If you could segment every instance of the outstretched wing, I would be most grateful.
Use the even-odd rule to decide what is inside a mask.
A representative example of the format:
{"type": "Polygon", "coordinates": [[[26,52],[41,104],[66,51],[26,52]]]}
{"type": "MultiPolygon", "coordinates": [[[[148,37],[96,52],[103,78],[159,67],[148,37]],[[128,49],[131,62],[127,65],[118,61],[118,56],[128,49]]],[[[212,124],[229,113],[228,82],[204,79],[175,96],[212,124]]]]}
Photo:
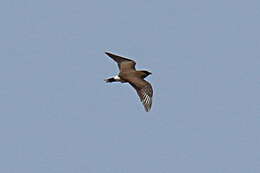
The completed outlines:
{"type": "Polygon", "coordinates": [[[153,91],[152,87],[150,83],[140,78],[131,78],[128,80],[131,85],[135,88],[140,99],[143,104],[144,108],[145,108],[146,112],[150,111],[151,107],[152,107],[152,103],[153,91]]]}
{"type": "Polygon", "coordinates": [[[124,72],[131,71],[135,70],[135,66],[136,62],[130,59],[125,58],[108,52],[105,52],[105,54],[112,58],[115,62],[116,61],[121,72],[124,72]]]}

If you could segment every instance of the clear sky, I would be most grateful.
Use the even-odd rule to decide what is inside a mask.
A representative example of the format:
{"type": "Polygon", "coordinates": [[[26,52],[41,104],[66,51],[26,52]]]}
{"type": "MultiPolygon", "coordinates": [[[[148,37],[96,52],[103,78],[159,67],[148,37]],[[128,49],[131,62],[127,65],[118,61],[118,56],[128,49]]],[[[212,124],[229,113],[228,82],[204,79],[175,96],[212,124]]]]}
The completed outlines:
{"type": "Polygon", "coordinates": [[[260,0],[220,0],[216,1],[196,0],[168,0],[164,1],[146,0],[108,1],[70,0],[1,0],[0,5],[0,120],[0,173],[159,173],[260,173],[260,167],[260,19],[260,0]],[[137,63],[137,68],[150,70],[153,74],[146,79],[151,82],[154,88],[154,102],[151,112],[146,113],[135,91],[127,84],[107,84],[102,80],[118,73],[117,65],[103,53],[109,51],[134,59],[137,63]]]}

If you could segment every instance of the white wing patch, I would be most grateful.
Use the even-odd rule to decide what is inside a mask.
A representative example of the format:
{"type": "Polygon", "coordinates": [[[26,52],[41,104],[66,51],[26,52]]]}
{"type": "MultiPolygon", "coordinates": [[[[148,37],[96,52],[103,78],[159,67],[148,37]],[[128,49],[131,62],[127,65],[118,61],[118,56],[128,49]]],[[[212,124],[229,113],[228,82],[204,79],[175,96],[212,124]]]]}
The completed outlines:
{"type": "Polygon", "coordinates": [[[145,92],[144,97],[144,98],[142,102],[145,104],[148,104],[150,100],[150,98],[145,92]]]}
{"type": "Polygon", "coordinates": [[[143,88],[139,91],[139,95],[142,102],[144,106],[146,111],[148,112],[151,108],[152,104],[152,92],[148,86],[147,86],[143,88]]]}

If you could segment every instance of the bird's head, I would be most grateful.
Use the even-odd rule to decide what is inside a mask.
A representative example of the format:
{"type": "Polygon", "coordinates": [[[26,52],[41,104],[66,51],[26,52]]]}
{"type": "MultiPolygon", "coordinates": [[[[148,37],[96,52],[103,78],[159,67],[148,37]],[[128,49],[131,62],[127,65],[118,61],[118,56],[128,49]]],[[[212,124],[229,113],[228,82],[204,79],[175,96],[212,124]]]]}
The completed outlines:
{"type": "Polygon", "coordinates": [[[152,74],[151,72],[144,70],[140,71],[143,73],[143,78],[144,78],[152,74]]]}

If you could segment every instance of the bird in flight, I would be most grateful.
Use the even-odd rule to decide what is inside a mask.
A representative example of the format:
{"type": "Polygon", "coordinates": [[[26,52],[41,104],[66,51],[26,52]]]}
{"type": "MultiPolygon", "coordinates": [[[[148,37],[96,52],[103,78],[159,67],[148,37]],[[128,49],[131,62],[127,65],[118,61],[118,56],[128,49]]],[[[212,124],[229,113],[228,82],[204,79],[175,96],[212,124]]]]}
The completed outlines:
{"type": "Polygon", "coordinates": [[[136,62],[130,59],[125,58],[108,52],[105,52],[106,56],[107,55],[115,61],[118,65],[120,71],[119,74],[114,77],[109,78],[104,80],[109,83],[114,82],[128,83],[136,90],[139,97],[145,108],[146,112],[150,111],[152,104],[153,90],[151,84],[145,80],[143,79],[152,73],[145,70],[140,70],[140,71],[135,69],[136,62]]]}

